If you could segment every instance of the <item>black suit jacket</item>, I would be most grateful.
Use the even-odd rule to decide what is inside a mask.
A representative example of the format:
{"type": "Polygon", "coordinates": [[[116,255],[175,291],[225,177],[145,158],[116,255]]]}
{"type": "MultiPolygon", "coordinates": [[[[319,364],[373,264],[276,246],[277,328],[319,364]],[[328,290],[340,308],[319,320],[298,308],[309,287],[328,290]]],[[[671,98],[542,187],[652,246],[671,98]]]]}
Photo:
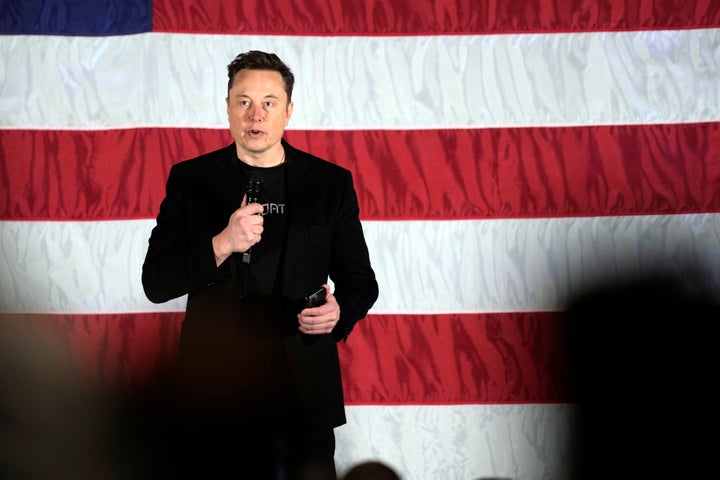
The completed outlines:
{"type": "Polygon", "coordinates": [[[277,397],[286,393],[274,390],[291,384],[304,416],[314,422],[334,426],[345,423],[343,392],[336,342],[347,338],[357,321],[364,318],[378,297],[378,288],[359,218],[359,209],[351,173],[346,169],[294,148],[283,140],[286,156],[286,240],[278,296],[269,309],[279,330],[242,323],[243,302],[226,282],[229,259],[216,268],[211,239],[225,227],[232,212],[240,206],[244,191],[236,186],[237,157],[234,144],[173,166],[168,177],[166,194],[150,237],[142,274],[143,289],[151,301],[158,303],[189,294],[180,342],[181,358],[191,359],[197,375],[184,378],[205,394],[227,386],[228,378],[237,379],[233,392],[252,399],[251,405],[278,406],[277,397]],[[326,283],[329,277],[333,283],[335,296],[340,306],[341,317],[332,334],[312,336],[298,333],[296,316],[302,298],[326,283]],[[278,365],[278,351],[287,361],[286,368],[278,365]]]}

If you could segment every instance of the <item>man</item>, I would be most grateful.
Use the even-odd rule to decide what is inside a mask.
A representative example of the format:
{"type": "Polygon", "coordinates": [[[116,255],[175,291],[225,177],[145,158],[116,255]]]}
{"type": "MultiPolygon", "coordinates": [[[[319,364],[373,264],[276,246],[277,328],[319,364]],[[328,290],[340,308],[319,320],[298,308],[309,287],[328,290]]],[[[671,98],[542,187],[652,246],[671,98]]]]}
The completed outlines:
{"type": "Polygon", "coordinates": [[[282,138],[293,111],[294,74],[275,54],[253,51],[240,54],[228,66],[227,116],[234,144],[172,166],[143,267],[142,282],[147,297],[158,304],[188,293],[187,307],[180,338],[179,381],[184,406],[183,415],[183,460],[193,468],[263,468],[254,478],[334,478],[334,428],[346,422],[336,341],[346,340],[356,322],[364,318],[378,297],[378,288],[359,218],[359,207],[350,171],[295,148],[282,138]],[[323,287],[326,303],[305,309],[305,297],[323,287]]]}

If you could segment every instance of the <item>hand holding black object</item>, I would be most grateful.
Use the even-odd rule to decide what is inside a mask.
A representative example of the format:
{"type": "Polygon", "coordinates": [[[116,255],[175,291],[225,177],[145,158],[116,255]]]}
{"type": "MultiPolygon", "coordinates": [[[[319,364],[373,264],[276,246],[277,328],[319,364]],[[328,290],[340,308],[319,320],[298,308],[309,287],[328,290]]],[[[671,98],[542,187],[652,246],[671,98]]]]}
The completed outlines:
{"type": "MultiPolygon", "coordinates": [[[[262,187],[262,178],[260,174],[252,174],[250,177],[247,188],[247,193],[246,195],[248,204],[253,203],[257,203],[259,198],[262,187]]],[[[243,263],[250,264],[251,256],[251,247],[243,253],[242,258],[243,263]]]]}

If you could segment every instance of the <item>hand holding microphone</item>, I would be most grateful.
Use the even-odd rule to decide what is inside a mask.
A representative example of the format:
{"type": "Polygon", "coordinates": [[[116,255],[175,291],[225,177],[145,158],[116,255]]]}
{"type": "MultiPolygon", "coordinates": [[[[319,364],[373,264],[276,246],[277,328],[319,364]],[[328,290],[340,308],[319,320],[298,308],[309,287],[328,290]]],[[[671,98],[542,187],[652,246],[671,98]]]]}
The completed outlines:
{"type": "Polygon", "coordinates": [[[260,241],[263,230],[263,207],[258,202],[259,196],[262,186],[262,181],[259,175],[250,178],[247,190],[240,207],[232,213],[225,228],[217,235],[213,237],[212,242],[216,260],[218,266],[226,260],[232,253],[243,252],[243,263],[249,263],[251,254],[251,247],[260,241]]]}
{"type": "MultiPolygon", "coordinates": [[[[248,183],[246,196],[247,200],[247,204],[257,203],[259,198],[262,187],[262,178],[260,174],[255,173],[250,176],[248,183]]],[[[243,263],[250,263],[251,257],[251,246],[243,254],[242,259],[243,263]]],[[[257,227],[253,230],[257,236],[257,240],[251,243],[251,245],[260,241],[260,234],[262,231],[262,216],[260,216],[259,233],[257,227]]],[[[258,213],[262,214],[262,210],[258,213]]]]}

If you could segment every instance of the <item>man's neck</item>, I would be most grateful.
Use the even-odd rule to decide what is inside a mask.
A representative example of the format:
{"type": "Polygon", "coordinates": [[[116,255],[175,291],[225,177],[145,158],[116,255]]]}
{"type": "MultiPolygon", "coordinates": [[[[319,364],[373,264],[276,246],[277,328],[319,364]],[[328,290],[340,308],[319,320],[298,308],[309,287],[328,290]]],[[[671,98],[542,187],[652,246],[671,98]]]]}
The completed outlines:
{"type": "Polygon", "coordinates": [[[284,149],[280,144],[278,147],[256,155],[248,154],[246,151],[244,156],[237,155],[242,162],[255,167],[268,168],[278,166],[285,162],[286,158],[284,149]]]}

